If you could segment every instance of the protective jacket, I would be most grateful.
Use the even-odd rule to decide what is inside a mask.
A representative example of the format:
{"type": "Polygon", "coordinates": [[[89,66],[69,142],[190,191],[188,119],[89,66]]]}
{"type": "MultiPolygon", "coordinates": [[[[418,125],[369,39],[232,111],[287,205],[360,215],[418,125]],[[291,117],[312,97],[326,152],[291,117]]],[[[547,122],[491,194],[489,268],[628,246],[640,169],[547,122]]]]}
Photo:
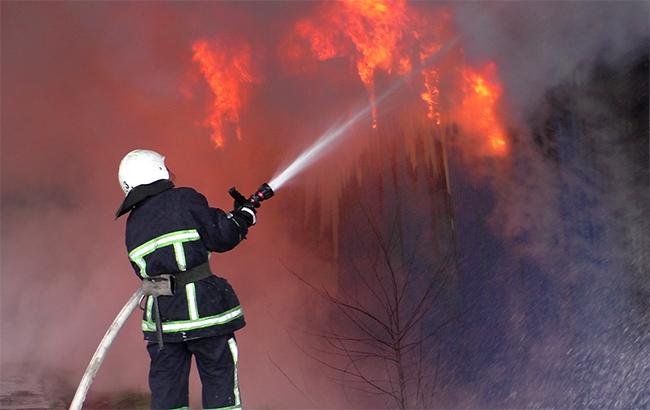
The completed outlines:
{"type": "MultiPolygon", "coordinates": [[[[205,197],[191,188],[175,188],[169,180],[160,180],[150,184],[137,187],[131,191],[118,211],[117,216],[130,212],[126,225],[126,246],[131,263],[138,277],[142,279],[162,274],[175,274],[208,262],[209,252],[225,252],[235,247],[246,235],[248,225],[231,214],[209,206],[205,197]]],[[[177,289],[173,296],[158,296],[164,342],[177,342],[204,337],[229,334],[245,326],[242,308],[233,289],[225,279],[213,275],[202,280],[185,285],[184,289],[177,289]]],[[[156,341],[154,316],[152,311],[153,297],[147,296],[142,324],[145,340],[156,341]]]]}

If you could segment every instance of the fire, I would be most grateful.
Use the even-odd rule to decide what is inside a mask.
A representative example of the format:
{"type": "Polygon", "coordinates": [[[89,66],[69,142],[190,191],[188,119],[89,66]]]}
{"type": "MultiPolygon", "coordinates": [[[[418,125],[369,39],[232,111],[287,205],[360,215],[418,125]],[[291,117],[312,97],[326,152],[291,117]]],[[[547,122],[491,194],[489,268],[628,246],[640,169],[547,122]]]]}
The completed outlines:
{"type": "Polygon", "coordinates": [[[306,20],[296,23],[296,29],[297,33],[304,38],[308,39],[312,50],[317,59],[322,61],[341,56],[344,46],[338,37],[339,33],[328,27],[316,27],[313,22],[306,20]]]}
{"type": "MultiPolygon", "coordinates": [[[[427,104],[427,118],[431,120],[435,125],[441,125],[441,116],[439,106],[440,93],[439,86],[440,76],[437,68],[433,67],[429,68],[422,68],[422,74],[424,81],[424,92],[421,93],[421,99],[427,104]]],[[[419,54],[420,60],[424,65],[428,58],[429,58],[440,50],[441,46],[440,44],[430,44],[432,45],[423,46],[419,54]]]]}
{"type": "MultiPolygon", "coordinates": [[[[450,37],[451,15],[447,9],[440,9],[434,19],[420,15],[408,8],[405,0],[346,0],[341,2],[330,3],[320,13],[321,17],[304,20],[297,23],[295,27],[295,33],[308,42],[312,55],[321,61],[339,57],[350,57],[354,62],[358,76],[366,88],[372,108],[372,125],[375,129],[377,125],[375,74],[380,70],[388,74],[410,75],[415,65],[410,57],[418,55],[421,75],[423,80],[423,89],[420,95],[427,108],[427,117],[436,125],[441,125],[440,100],[440,73],[438,67],[431,67],[428,60],[440,50],[444,41],[450,37]]],[[[286,54],[296,56],[290,49],[286,54]]]]}
{"type": "Polygon", "coordinates": [[[429,69],[427,70],[423,70],[424,84],[425,92],[421,93],[421,97],[427,106],[427,118],[433,121],[434,125],[441,125],[441,115],[438,108],[440,95],[439,88],[439,75],[437,69],[429,69]]]}
{"type": "Polygon", "coordinates": [[[366,88],[372,105],[372,126],[376,129],[377,119],[374,79],[376,71],[380,69],[388,73],[395,69],[400,75],[411,71],[411,62],[407,57],[399,55],[398,44],[403,36],[407,19],[405,0],[388,1],[384,0],[346,0],[329,4],[321,19],[300,21],[296,25],[296,33],[309,42],[313,54],[321,61],[337,57],[352,56],[360,79],[366,88]]]}
{"type": "MultiPolygon", "coordinates": [[[[342,0],[338,2],[327,2],[317,8],[317,15],[296,22],[280,48],[287,69],[300,73],[314,58],[319,61],[341,58],[348,58],[368,94],[372,115],[372,127],[377,128],[377,116],[375,78],[379,71],[389,76],[412,76],[422,83],[409,82],[425,105],[427,118],[434,127],[442,126],[443,118],[452,118],[460,124],[469,137],[478,136],[483,139],[479,145],[482,153],[501,155],[508,153],[509,145],[498,111],[502,90],[496,74],[496,63],[489,63],[480,70],[463,64],[462,55],[446,53],[439,58],[435,57],[449,40],[455,37],[451,12],[445,7],[438,8],[434,14],[423,15],[407,5],[406,0],[342,0]],[[449,87],[460,72],[460,85],[455,92],[449,87]],[[445,84],[444,97],[441,92],[441,84],[445,84]]],[[[227,122],[234,125],[238,139],[241,139],[240,115],[248,85],[258,81],[251,68],[251,49],[247,46],[229,46],[200,40],[193,43],[193,59],[198,65],[213,94],[210,110],[204,124],[212,129],[212,139],[218,148],[224,145],[224,128],[227,122]]]]}
{"type": "Polygon", "coordinates": [[[208,116],[205,121],[205,125],[213,130],[211,138],[217,148],[221,148],[224,144],[224,122],[235,124],[237,139],[241,140],[240,113],[244,98],[245,85],[255,82],[251,67],[251,51],[249,46],[241,46],[229,48],[200,39],[193,44],[193,61],[199,64],[200,69],[213,94],[213,99],[208,116]]]}
{"type": "Polygon", "coordinates": [[[461,68],[461,74],[463,85],[463,98],[457,114],[457,118],[464,128],[475,133],[484,139],[487,152],[493,155],[505,155],[508,150],[505,129],[499,117],[497,109],[502,92],[502,88],[496,78],[496,63],[490,62],[481,71],[470,67],[461,68]]]}

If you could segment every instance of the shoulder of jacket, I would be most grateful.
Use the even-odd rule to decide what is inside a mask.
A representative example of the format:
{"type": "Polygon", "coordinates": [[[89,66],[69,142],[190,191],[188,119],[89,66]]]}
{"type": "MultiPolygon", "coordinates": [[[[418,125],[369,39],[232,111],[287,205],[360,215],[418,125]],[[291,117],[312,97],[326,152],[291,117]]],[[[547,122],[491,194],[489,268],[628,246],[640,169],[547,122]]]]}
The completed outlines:
{"type": "Polygon", "coordinates": [[[193,201],[208,202],[204,195],[197,191],[193,188],[189,187],[178,187],[171,190],[171,194],[185,200],[193,201]]]}
{"type": "Polygon", "coordinates": [[[193,188],[189,187],[176,187],[171,190],[174,194],[181,195],[199,195],[203,196],[202,194],[197,191],[193,188]]]}

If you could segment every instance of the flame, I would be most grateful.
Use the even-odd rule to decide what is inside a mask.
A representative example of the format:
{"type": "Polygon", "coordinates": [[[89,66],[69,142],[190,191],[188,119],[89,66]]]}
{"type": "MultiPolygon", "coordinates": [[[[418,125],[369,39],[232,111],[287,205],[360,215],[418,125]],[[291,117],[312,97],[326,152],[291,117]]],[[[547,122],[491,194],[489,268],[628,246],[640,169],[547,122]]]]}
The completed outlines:
{"type": "Polygon", "coordinates": [[[251,50],[247,45],[229,48],[203,40],[193,42],[193,61],[199,64],[200,70],[213,93],[213,100],[211,104],[210,111],[205,121],[205,125],[213,130],[211,138],[217,148],[224,147],[224,132],[223,128],[226,121],[235,125],[237,139],[241,141],[240,113],[244,98],[244,85],[256,82],[251,69],[251,50]]]}
{"type": "Polygon", "coordinates": [[[410,73],[412,69],[412,65],[411,61],[408,57],[404,57],[399,60],[397,68],[397,73],[400,75],[405,75],[410,73]]]}
{"type": "Polygon", "coordinates": [[[397,46],[404,33],[406,22],[406,0],[389,1],[385,0],[346,0],[328,4],[321,20],[302,20],[296,24],[296,33],[307,40],[315,57],[322,60],[351,55],[354,60],[358,75],[367,90],[372,107],[372,126],[376,129],[377,123],[374,77],[378,68],[390,74],[394,68],[400,74],[410,73],[411,63],[408,57],[399,55],[397,46]]]}
{"type": "MultiPolygon", "coordinates": [[[[422,15],[408,8],[405,0],[343,0],[326,3],[319,7],[316,16],[298,21],[293,25],[292,38],[281,43],[282,56],[294,62],[312,56],[319,61],[341,58],[349,58],[366,90],[370,101],[373,128],[377,128],[377,117],[375,79],[377,72],[382,71],[388,75],[407,76],[417,67],[422,81],[418,93],[426,108],[426,117],[435,126],[442,125],[441,83],[448,84],[450,76],[455,76],[460,63],[461,82],[458,91],[445,92],[445,108],[456,98],[459,103],[450,110],[446,108],[444,114],[451,114],[470,135],[482,137],[481,151],[493,155],[507,154],[509,148],[504,127],[497,111],[502,90],[496,75],[496,63],[490,63],[481,69],[461,65],[460,60],[435,60],[435,66],[431,66],[431,60],[454,35],[451,14],[447,8],[441,8],[433,15],[422,15]]],[[[199,64],[201,72],[214,94],[209,114],[204,123],[212,129],[212,139],[218,148],[224,145],[224,126],[227,121],[235,125],[237,138],[241,140],[240,115],[247,85],[258,81],[251,71],[251,49],[247,46],[227,47],[200,39],[193,46],[193,60],[199,64]]],[[[306,64],[291,64],[296,67],[306,64]]]]}
{"type": "MultiPolygon", "coordinates": [[[[427,105],[427,118],[431,120],[435,125],[441,125],[441,115],[439,106],[440,102],[440,93],[439,86],[440,78],[438,70],[436,67],[427,68],[422,69],[422,74],[424,81],[424,89],[425,91],[420,94],[421,98],[427,105]]],[[[440,44],[423,45],[419,54],[420,60],[423,64],[432,56],[440,50],[441,46],[440,44]]]]}
{"type": "Polygon", "coordinates": [[[296,23],[296,32],[302,37],[308,39],[313,53],[317,59],[322,61],[341,56],[345,47],[339,35],[339,33],[330,27],[318,27],[311,21],[306,20],[296,23]]]}
{"type": "Polygon", "coordinates": [[[497,107],[502,93],[502,88],[496,77],[496,66],[495,62],[490,62],[483,69],[479,70],[466,66],[461,69],[463,96],[458,114],[458,119],[464,128],[481,136],[488,153],[492,155],[505,155],[508,151],[508,146],[505,129],[498,115],[497,107]]]}
{"type": "Polygon", "coordinates": [[[424,84],[425,91],[421,93],[421,99],[427,104],[427,118],[433,121],[434,125],[441,125],[441,115],[439,109],[439,99],[440,95],[439,86],[439,72],[435,69],[430,69],[426,70],[423,70],[424,84]]]}
{"type": "MultiPolygon", "coordinates": [[[[420,96],[426,105],[428,118],[436,125],[441,125],[440,92],[440,71],[438,67],[430,67],[427,60],[440,50],[445,39],[450,38],[451,14],[446,8],[441,8],[433,18],[421,15],[409,8],[404,0],[345,0],[341,2],[330,3],[319,13],[321,17],[299,21],[295,27],[295,33],[308,42],[313,55],[321,61],[339,57],[349,57],[353,59],[359,77],[366,88],[372,108],[372,127],[377,128],[377,117],[375,91],[375,74],[380,70],[388,74],[407,75],[413,71],[413,62],[411,58],[414,48],[419,56],[419,62],[425,68],[419,69],[423,79],[423,89],[420,96]]],[[[288,49],[286,55],[298,55],[288,49]]]]}

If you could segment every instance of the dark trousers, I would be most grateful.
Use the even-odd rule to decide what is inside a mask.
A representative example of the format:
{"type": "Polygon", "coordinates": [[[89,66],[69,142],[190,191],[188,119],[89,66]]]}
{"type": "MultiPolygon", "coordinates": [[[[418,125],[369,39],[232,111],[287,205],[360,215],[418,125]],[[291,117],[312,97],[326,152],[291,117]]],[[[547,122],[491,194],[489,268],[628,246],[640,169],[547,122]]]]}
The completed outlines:
{"type": "Polygon", "coordinates": [[[189,376],[192,355],[194,354],[202,384],[202,400],[204,409],[241,409],[237,375],[237,347],[234,335],[230,335],[201,338],[178,343],[166,343],[162,351],[158,351],[158,343],[149,342],[147,347],[151,360],[149,376],[149,383],[152,395],[151,404],[151,409],[171,409],[186,408],[189,404],[189,376]]]}

